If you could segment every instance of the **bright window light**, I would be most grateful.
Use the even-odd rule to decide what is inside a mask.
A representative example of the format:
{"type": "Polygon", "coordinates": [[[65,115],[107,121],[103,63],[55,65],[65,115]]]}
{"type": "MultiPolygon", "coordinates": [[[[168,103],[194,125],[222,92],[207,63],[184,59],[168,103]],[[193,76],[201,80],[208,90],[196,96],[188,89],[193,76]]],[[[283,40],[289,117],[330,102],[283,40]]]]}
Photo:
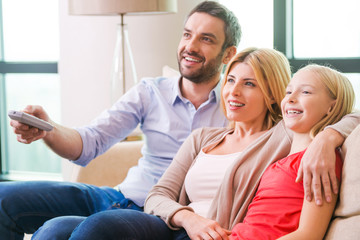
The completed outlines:
{"type": "Polygon", "coordinates": [[[219,2],[224,5],[232,11],[238,17],[242,30],[242,35],[240,43],[238,47],[238,51],[239,51],[247,47],[262,47],[273,48],[273,1],[265,0],[251,0],[253,1],[245,0],[220,0],[219,2]]]}
{"type": "Polygon", "coordinates": [[[336,58],[347,57],[360,57],[360,16],[359,12],[360,8],[360,1],[358,0],[307,0],[294,0],[294,54],[295,58],[323,58],[332,57],[336,58]]]}
{"type": "Polygon", "coordinates": [[[30,61],[58,61],[59,57],[59,40],[58,7],[58,0],[2,0],[4,41],[4,55],[5,61],[25,62],[30,61]]]}

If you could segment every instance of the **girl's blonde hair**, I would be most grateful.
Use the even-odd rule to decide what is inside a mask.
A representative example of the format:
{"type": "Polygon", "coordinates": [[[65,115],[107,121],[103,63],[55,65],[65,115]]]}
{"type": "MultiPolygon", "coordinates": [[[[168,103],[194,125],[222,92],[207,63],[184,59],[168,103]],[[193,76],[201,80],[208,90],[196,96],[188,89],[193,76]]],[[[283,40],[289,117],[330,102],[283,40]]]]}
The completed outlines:
{"type": "Polygon", "coordinates": [[[334,124],[340,120],[344,116],[352,112],[354,107],[355,95],[351,82],[343,74],[336,70],[332,68],[327,66],[323,66],[316,64],[310,64],[297,71],[310,71],[316,75],[318,79],[322,82],[327,89],[331,98],[335,100],[335,104],[327,115],[312,128],[310,134],[312,138],[314,137],[327,126],[334,124]]]}
{"type": "MultiPolygon", "coordinates": [[[[264,96],[266,106],[268,110],[264,121],[266,129],[272,128],[276,123],[282,119],[281,106],[281,102],[285,95],[285,90],[291,78],[291,72],[290,65],[286,57],[280,52],[274,49],[260,48],[247,48],[235,55],[227,65],[221,87],[221,93],[226,83],[226,79],[233,65],[237,63],[247,63],[252,69],[254,71],[255,77],[264,96]]],[[[221,105],[226,117],[226,109],[223,97],[221,97],[221,105]]],[[[230,127],[234,127],[234,122],[230,122],[230,127]]]]}

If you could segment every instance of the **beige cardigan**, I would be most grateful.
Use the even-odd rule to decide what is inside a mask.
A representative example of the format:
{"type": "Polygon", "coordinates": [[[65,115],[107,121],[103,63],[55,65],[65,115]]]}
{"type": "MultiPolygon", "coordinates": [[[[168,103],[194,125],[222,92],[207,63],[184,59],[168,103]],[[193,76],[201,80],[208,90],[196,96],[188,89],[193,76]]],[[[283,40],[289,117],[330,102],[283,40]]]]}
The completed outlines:
{"type": "MultiPolygon", "coordinates": [[[[291,140],[291,132],[285,128],[283,120],[274,127],[257,139],[240,154],[232,166],[227,171],[210,208],[208,218],[216,220],[223,228],[232,229],[235,224],[242,221],[246,214],[247,209],[255,193],[261,177],[265,169],[273,162],[287,156],[290,150],[291,140]]],[[[161,217],[171,229],[176,229],[170,223],[172,216],[178,211],[184,209],[193,210],[187,206],[190,202],[184,188],[184,179],[189,169],[196,160],[197,156],[201,149],[210,145],[214,146],[222,140],[224,136],[232,132],[232,129],[224,128],[202,128],[194,131],[187,139],[181,147],[167,170],[156,185],[152,189],[145,202],[144,212],[161,217]]],[[[355,127],[359,122],[359,115],[348,115],[345,120],[338,123],[332,127],[343,134],[346,137],[355,127]]]]}
{"type": "MultiPolygon", "coordinates": [[[[214,219],[222,226],[229,229],[235,224],[243,219],[245,215],[247,207],[255,193],[259,181],[264,170],[273,162],[286,156],[290,150],[291,139],[282,121],[278,125],[271,129],[261,136],[240,154],[225,174],[225,176],[210,209],[210,213],[209,218],[214,219]]],[[[211,145],[215,146],[218,143],[229,133],[233,132],[233,129],[223,128],[203,128],[194,131],[187,139],[181,147],[167,170],[157,184],[152,189],[145,202],[145,212],[159,216],[167,223],[170,228],[175,229],[170,225],[170,220],[175,213],[182,209],[194,210],[187,206],[190,202],[184,188],[184,179],[189,169],[196,160],[198,154],[202,148],[211,145]]]]}

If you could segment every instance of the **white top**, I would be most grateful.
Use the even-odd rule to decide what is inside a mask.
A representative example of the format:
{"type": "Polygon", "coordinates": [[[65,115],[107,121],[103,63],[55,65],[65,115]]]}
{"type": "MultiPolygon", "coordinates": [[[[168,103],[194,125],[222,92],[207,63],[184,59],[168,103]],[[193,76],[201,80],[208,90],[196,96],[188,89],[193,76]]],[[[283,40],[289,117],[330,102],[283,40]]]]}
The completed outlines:
{"type": "Polygon", "coordinates": [[[218,155],[206,154],[201,150],[193,166],[189,170],[185,178],[185,189],[189,198],[191,202],[189,205],[195,212],[201,216],[206,217],[210,206],[213,199],[221,183],[227,169],[234,161],[239,152],[230,154],[222,155],[218,155]]]}

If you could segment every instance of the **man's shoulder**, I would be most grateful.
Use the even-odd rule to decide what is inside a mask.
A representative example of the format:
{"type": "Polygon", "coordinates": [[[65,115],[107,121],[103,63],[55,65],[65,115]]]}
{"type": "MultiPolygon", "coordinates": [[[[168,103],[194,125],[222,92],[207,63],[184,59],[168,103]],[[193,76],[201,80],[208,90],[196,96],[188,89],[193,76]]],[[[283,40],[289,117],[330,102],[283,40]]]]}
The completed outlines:
{"type": "Polygon", "coordinates": [[[148,77],[141,80],[141,84],[142,84],[149,87],[154,87],[159,89],[163,89],[172,88],[178,83],[179,78],[177,77],[165,77],[159,76],[161,77],[156,77],[152,78],[148,77]]]}

